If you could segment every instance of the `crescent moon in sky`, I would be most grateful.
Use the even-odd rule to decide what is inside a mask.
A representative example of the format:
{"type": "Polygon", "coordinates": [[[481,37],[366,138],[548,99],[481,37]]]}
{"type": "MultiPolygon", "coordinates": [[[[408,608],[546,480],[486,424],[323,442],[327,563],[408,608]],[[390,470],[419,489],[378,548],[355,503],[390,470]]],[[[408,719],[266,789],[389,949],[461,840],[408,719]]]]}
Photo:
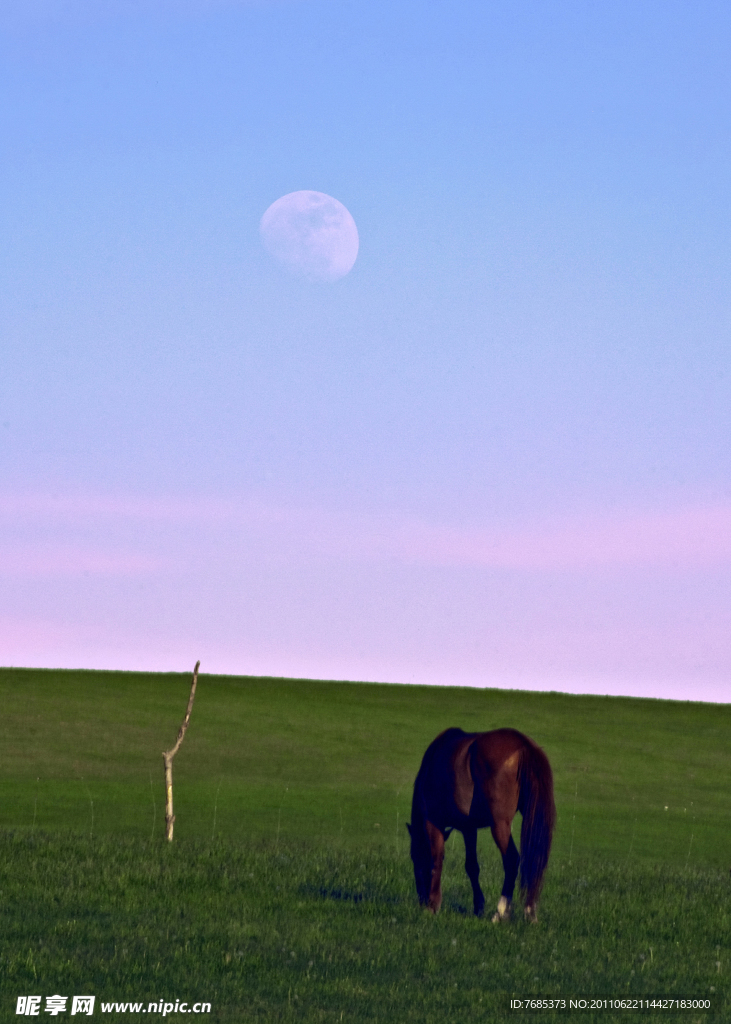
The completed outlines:
{"type": "Polygon", "coordinates": [[[324,281],[331,282],[343,277],[352,269],[358,254],[359,238],[355,221],[345,206],[329,195],[317,191],[303,190],[287,194],[274,202],[261,217],[260,234],[264,245],[274,258],[297,276],[312,281],[324,281]]]}

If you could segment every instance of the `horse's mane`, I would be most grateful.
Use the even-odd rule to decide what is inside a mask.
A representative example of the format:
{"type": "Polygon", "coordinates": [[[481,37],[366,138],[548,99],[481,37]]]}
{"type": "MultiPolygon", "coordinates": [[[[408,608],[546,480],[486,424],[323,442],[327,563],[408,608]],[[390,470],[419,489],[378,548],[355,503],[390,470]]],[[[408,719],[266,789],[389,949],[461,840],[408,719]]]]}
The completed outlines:
{"type": "Polygon", "coordinates": [[[440,762],[450,751],[456,741],[467,735],[461,728],[451,727],[439,734],[429,746],[424,754],[420,768],[415,779],[412,803],[412,813],[411,820],[412,834],[415,827],[420,831],[425,830],[425,824],[427,816],[427,800],[426,796],[427,784],[435,768],[441,767],[440,762]]]}

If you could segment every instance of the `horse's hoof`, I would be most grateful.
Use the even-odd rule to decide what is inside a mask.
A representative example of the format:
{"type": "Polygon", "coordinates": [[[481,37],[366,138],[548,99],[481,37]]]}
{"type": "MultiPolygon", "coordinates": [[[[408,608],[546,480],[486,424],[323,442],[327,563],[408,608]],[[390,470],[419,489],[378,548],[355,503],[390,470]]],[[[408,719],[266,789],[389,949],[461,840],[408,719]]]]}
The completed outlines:
{"type": "Polygon", "coordinates": [[[531,923],[537,923],[537,916],[535,907],[531,906],[526,906],[524,912],[525,920],[531,923]]]}
{"type": "Polygon", "coordinates": [[[498,902],[497,910],[492,917],[492,923],[498,923],[504,920],[508,920],[511,915],[511,904],[509,900],[503,896],[501,896],[498,902]]]}

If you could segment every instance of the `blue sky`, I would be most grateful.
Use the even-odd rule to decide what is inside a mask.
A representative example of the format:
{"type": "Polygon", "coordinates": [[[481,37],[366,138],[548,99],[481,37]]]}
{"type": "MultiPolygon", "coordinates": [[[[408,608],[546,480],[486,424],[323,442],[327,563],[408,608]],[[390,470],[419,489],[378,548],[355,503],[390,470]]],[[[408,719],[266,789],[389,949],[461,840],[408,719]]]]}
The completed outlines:
{"type": "Polygon", "coordinates": [[[731,662],[731,348],[729,334],[731,14],[721,3],[218,3],[211,1],[137,3],[0,3],[0,662],[178,669],[200,658],[207,670],[499,685],[727,699],[731,662]],[[360,252],[352,273],[332,285],[296,281],[271,262],[258,237],[258,220],[274,199],[299,188],[328,192],[347,206],[359,227],[360,252]]]}

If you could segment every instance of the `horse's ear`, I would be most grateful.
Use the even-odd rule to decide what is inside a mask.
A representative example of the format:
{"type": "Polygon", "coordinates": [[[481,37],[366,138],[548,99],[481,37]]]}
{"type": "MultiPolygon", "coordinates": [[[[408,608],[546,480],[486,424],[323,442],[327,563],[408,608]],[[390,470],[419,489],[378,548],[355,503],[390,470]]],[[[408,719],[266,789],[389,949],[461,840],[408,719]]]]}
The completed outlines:
{"type": "Polygon", "coordinates": [[[409,822],[405,823],[405,824],[410,836],[412,834],[411,830],[411,826],[409,822]]]}

